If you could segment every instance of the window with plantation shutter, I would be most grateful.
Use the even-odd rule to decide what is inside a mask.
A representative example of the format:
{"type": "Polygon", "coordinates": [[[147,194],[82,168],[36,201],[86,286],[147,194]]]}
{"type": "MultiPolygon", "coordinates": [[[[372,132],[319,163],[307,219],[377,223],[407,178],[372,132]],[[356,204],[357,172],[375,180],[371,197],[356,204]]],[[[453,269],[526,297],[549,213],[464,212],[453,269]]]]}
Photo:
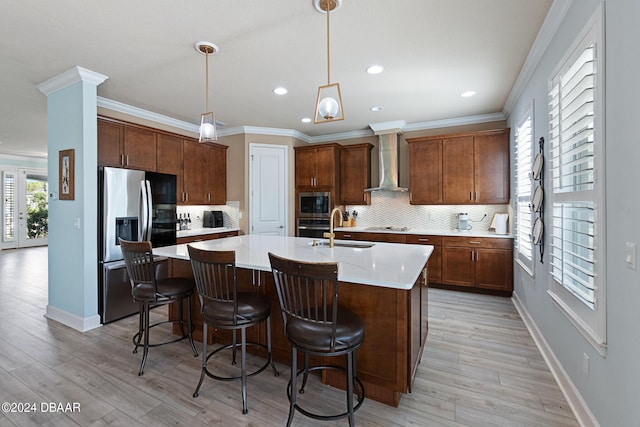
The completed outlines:
{"type": "Polygon", "coordinates": [[[15,241],[15,211],[16,207],[15,203],[16,179],[14,174],[9,172],[3,172],[3,214],[4,218],[3,225],[3,242],[15,241]]]}
{"type": "Polygon", "coordinates": [[[516,257],[516,261],[531,275],[533,275],[533,244],[530,236],[533,224],[533,215],[530,207],[532,192],[532,181],[530,175],[532,168],[533,142],[532,117],[532,111],[530,108],[520,121],[515,130],[515,176],[516,198],[516,212],[514,224],[514,242],[516,257]]]}
{"type": "Polygon", "coordinates": [[[549,124],[551,179],[551,194],[549,234],[551,283],[549,293],[560,308],[598,349],[604,351],[605,340],[605,327],[604,226],[604,168],[603,67],[598,59],[603,57],[600,17],[596,18],[550,81],[549,90],[549,124]]]}

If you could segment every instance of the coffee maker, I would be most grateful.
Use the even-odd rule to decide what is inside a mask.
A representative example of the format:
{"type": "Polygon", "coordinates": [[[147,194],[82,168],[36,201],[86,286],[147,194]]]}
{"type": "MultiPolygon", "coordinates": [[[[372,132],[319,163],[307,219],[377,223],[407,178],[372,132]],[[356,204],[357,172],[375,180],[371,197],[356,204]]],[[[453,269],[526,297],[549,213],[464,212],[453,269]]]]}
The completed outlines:
{"type": "Polygon", "coordinates": [[[467,231],[471,229],[471,225],[469,223],[469,217],[468,213],[458,213],[457,216],[457,229],[460,231],[467,231]]]}

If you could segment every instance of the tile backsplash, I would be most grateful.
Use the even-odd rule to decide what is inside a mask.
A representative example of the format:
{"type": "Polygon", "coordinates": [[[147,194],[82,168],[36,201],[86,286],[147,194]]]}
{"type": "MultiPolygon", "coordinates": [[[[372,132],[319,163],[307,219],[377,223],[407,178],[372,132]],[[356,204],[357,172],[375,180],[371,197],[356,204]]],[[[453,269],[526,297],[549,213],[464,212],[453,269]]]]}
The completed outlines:
{"type": "Polygon", "coordinates": [[[401,192],[380,191],[371,193],[372,200],[371,205],[345,206],[351,214],[354,210],[358,212],[357,221],[357,226],[362,227],[390,226],[397,227],[407,227],[417,229],[452,230],[456,228],[456,213],[465,212],[469,214],[470,222],[474,230],[487,231],[495,213],[511,213],[508,205],[411,205],[409,201],[409,192],[401,192]]]}
{"type": "Polygon", "coordinates": [[[177,206],[177,216],[189,214],[192,221],[192,229],[202,228],[203,224],[203,214],[206,209],[208,211],[213,210],[221,210],[223,213],[223,223],[225,227],[232,228],[239,228],[239,208],[240,204],[239,201],[227,201],[226,205],[196,206],[177,206]]]}

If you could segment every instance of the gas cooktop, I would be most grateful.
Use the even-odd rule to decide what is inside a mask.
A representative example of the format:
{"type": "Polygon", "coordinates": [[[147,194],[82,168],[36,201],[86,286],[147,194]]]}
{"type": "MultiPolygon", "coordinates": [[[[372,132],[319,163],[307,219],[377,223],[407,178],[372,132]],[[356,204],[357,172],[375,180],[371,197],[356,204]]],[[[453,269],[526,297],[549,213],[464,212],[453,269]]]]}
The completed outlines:
{"type": "Polygon", "coordinates": [[[366,227],[365,230],[374,231],[405,231],[409,230],[409,227],[405,226],[399,227],[401,226],[374,226],[370,227],[366,227]]]}

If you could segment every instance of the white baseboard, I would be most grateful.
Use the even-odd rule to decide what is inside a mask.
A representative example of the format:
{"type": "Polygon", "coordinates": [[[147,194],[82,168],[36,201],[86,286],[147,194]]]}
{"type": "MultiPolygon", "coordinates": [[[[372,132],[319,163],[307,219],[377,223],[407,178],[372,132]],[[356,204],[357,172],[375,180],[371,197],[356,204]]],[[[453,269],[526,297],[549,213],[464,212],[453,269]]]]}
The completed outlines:
{"type": "Polygon", "coordinates": [[[512,298],[514,304],[533,339],[550,369],[551,372],[554,377],[580,425],[584,427],[600,427],[599,423],[590,410],[579,391],[575,386],[554,353],[523,304],[518,297],[517,293],[514,290],[512,298]]]}
{"type": "Polygon", "coordinates": [[[100,316],[96,315],[84,318],[60,309],[51,305],[47,305],[46,310],[45,317],[49,318],[79,331],[84,332],[101,326],[100,316]]]}

